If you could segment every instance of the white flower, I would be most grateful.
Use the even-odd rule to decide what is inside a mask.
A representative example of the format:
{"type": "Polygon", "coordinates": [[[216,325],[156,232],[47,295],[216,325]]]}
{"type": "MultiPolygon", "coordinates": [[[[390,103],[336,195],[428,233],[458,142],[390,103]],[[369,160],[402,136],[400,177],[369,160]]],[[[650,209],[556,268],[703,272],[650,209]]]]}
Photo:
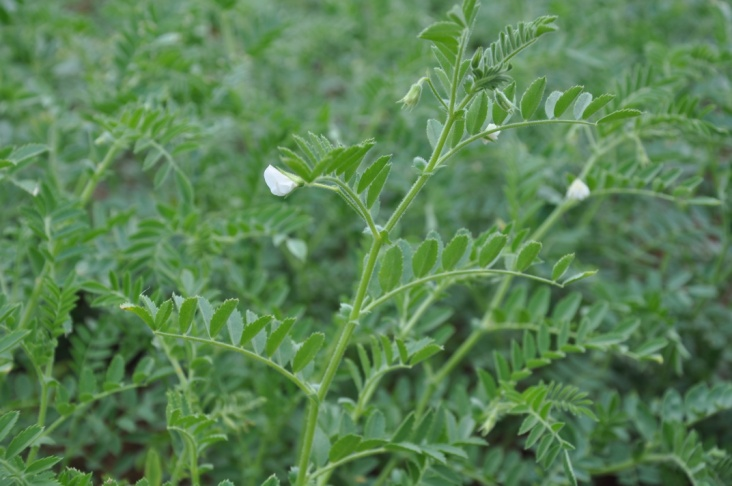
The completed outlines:
{"type": "MultiPolygon", "coordinates": [[[[498,136],[499,136],[501,132],[500,130],[486,135],[483,139],[483,143],[493,142],[497,141],[498,136]]],[[[485,131],[492,130],[498,128],[498,126],[492,123],[489,123],[486,128],[485,131]]]]}
{"type": "Polygon", "coordinates": [[[298,187],[297,183],[287,175],[271,165],[269,165],[264,172],[264,177],[265,181],[272,193],[277,196],[284,196],[288,194],[298,187]]]}
{"type": "Polygon", "coordinates": [[[571,184],[568,189],[565,197],[569,200],[582,201],[590,195],[590,190],[588,186],[580,179],[576,178],[571,184]]]}

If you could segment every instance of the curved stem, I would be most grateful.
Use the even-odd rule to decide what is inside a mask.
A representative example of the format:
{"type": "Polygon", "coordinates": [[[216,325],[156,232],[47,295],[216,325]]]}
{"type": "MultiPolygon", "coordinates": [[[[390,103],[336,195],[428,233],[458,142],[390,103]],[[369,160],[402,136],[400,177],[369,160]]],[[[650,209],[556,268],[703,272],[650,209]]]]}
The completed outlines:
{"type": "Polygon", "coordinates": [[[87,182],[82,191],[79,197],[82,205],[85,206],[90,200],[98,183],[113,161],[115,157],[124,144],[121,140],[116,140],[108,150],[105,156],[87,182]]]}
{"type": "Polygon", "coordinates": [[[380,237],[374,221],[368,209],[357,194],[352,190],[350,186],[340,179],[336,177],[322,177],[321,179],[331,182],[337,185],[340,190],[338,192],[346,201],[352,205],[358,214],[362,217],[369,227],[375,239],[380,237]]]}
{"type": "Polygon", "coordinates": [[[371,302],[364,308],[364,312],[369,312],[379,305],[389,300],[394,296],[413,287],[435,280],[439,280],[447,278],[453,278],[457,279],[490,275],[506,275],[512,277],[516,276],[523,277],[543,283],[556,286],[561,288],[563,285],[554,281],[540,277],[515,271],[495,269],[467,269],[433,274],[428,276],[413,280],[384,294],[371,302]]]}
{"type": "Polygon", "coordinates": [[[244,355],[273,369],[293,383],[299,388],[308,396],[314,396],[312,388],[287,370],[276,363],[253,352],[239,347],[216,341],[196,337],[170,333],[159,331],[155,331],[155,335],[179,339],[215,346],[244,355]]]}
{"type": "Polygon", "coordinates": [[[336,469],[338,467],[358,459],[388,452],[385,448],[378,448],[376,449],[372,449],[352,454],[338,461],[329,464],[313,473],[312,478],[315,478],[336,469]]]}

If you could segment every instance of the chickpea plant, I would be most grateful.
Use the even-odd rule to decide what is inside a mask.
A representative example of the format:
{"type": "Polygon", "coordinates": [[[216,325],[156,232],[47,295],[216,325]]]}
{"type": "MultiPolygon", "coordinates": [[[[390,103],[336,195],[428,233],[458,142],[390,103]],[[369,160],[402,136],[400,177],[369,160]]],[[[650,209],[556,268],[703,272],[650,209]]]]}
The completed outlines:
{"type": "MultiPolygon", "coordinates": [[[[301,191],[322,190],[343,202],[363,225],[363,247],[350,248],[360,263],[351,298],[333,311],[333,321],[302,327],[308,308],[292,316],[245,311],[247,299],[204,294],[187,278],[168,300],[159,292],[147,292],[139,280],[113,275],[109,284],[56,280],[58,262],[71,257],[90,239],[76,222],[80,205],[65,205],[46,187],[23,187],[38,198],[29,226],[43,244],[36,258],[39,275],[29,300],[23,307],[0,299],[0,357],[22,348],[42,384],[39,421],[20,431],[14,428],[22,411],[9,411],[0,416],[0,440],[9,439],[0,452],[0,482],[24,485],[91,485],[91,476],[69,469],[57,475],[51,469],[61,458],[38,455],[55,429],[104,397],[155,384],[165,375],[178,381],[167,390],[165,420],[174,453],[168,467],[153,447],[145,458],[145,476],[136,485],[212,484],[206,476],[219,467],[214,452],[235,428],[247,426],[234,414],[197,396],[196,383],[217,378],[209,353],[231,356],[230,366],[241,366],[284,387],[290,413],[274,417],[269,442],[283,428],[298,427],[299,442],[292,463],[285,466],[261,447],[256,483],[272,486],[288,481],[297,486],[368,483],[377,485],[508,484],[580,484],[598,476],[655,464],[672,464],[694,485],[722,484],[732,465],[726,452],[702,441],[694,430],[697,421],[732,407],[732,386],[699,384],[684,396],[669,394],[656,410],[632,397],[623,402],[605,395],[595,404],[595,391],[540,373],[575,356],[593,354],[655,364],[663,361],[663,349],[680,345],[673,336],[646,329],[630,309],[595,298],[590,306],[573,285],[596,274],[596,270],[575,262],[575,253],[543,259],[542,240],[571,209],[608,195],[627,194],[667,199],[685,207],[719,205],[719,199],[693,195],[700,181],[692,179],[673,185],[679,174],[635,160],[619,168],[607,155],[625,144],[636,144],[642,154],[644,140],[659,136],[659,126],[713,135],[723,131],[703,121],[692,103],[651,114],[624,100],[653,81],[641,71],[616,95],[593,95],[581,85],[553,89],[548,78],[514,79],[510,72],[519,55],[557,30],[556,17],[548,16],[506,27],[492,44],[472,49],[479,1],[465,0],[418,35],[430,45],[434,64],[398,101],[411,118],[428,104],[434,115],[425,122],[425,153],[412,155],[414,180],[389,212],[380,204],[395,163],[391,154],[380,154],[373,138],[348,146],[317,134],[292,135],[292,146],[280,148],[281,163],[267,166],[262,178],[273,195],[298,200],[301,191]],[[479,150],[484,165],[502,163],[490,154],[497,144],[513,143],[510,132],[556,126],[588,140],[589,154],[581,169],[561,188],[555,205],[536,228],[521,220],[487,226],[477,235],[464,228],[453,234],[402,234],[403,216],[420,207],[420,194],[432,180],[461,162],[466,149],[479,150]],[[131,376],[126,377],[124,357],[115,355],[102,375],[84,367],[71,391],[53,380],[54,340],[70,330],[68,317],[81,289],[101,296],[97,304],[114,305],[139,317],[167,364],[150,355],[140,357],[131,376]],[[451,341],[454,331],[434,309],[454,286],[477,287],[486,298],[483,313],[471,320],[460,343],[451,341]],[[529,459],[506,455],[489,443],[508,434],[501,424],[511,420],[529,459]],[[613,435],[619,415],[631,416],[641,438],[634,450],[624,446],[628,436],[613,435]],[[381,409],[378,396],[394,393],[396,408],[381,409]],[[489,338],[491,346],[484,359],[470,360],[489,338]],[[51,394],[58,417],[46,424],[51,394]],[[458,376],[469,367],[470,379],[458,376]],[[512,285],[522,279],[535,285],[512,285]],[[556,299],[552,289],[564,289],[556,299]]],[[[166,112],[145,108],[130,109],[117,119],[100,115],[93,120],[106,131],[97,143],[110,144],[107,155],[80,187],[78,202],[83,208],[116,155],[128,146],[145,157],[144,170],[156,168],[156,184],[172,175],[184,206],[195,199],[194,188],[176,159],[201,132],[166,112]]],[[[0,181],[24,185],[14,174],[47,149],[39,144],[0,151],[0,181]]],[[[137,244],[156,239],[161,228],[149,221],[137,244]]],[[[243,395],[248,407],[262,404],[243,395]]],[[[245,468],[249,461],[243,452],[238,456],[245,468]]]]}

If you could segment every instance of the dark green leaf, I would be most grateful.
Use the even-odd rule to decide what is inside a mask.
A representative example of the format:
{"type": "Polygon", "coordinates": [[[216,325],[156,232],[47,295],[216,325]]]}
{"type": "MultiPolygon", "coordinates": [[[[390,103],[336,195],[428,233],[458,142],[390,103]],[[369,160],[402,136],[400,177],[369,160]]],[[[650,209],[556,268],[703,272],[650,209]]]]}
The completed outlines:
{"type": "Polygon", "coordinates": [[[488,97],[485,91],[483,91],[475,97],[467,111],[466,118],[466,127],[469,134],[474,135],[480,132],[486,121],[488,112],[488,97]]]}
{"type": "Polygon", "coordinates": [[[429,238],[422,242],[416,251],[413,257],[412,264],[413,273],[416,278],[420,278],[428,274],[432,269],[434,267],[437,260],[439,246],[437,240],[433,238],[429,238]]]}
{"type": "Polygon", "coordinates": [[[559,118],[566,110],[583,90],[583,86],[575,86],[565,91],[558,99],[555,104],[554,109],[554,117],[559,118]]]}
{"type": "Polygon", "coordinates": [[[611,101],[615,98],[615,95],[609,94],[604,94],[594,99],[590,104],[589,102],[582,115],[583,119],[587,119],[601,109],[611,101]]]}
{"type": "Polygon", "coordinates": [[[116,354],[112,360],[109,366],[105,377],[104,386],[105,391],[111,390],[119,387],[124,377],[124,373],[125,363],[123,358],[120,354],[116,354]]]}
{"type": "Polygon", "coordinates": [[[372,207],[378,198],[388,178],[392,164],[388,163],[383,170],[380,171],[371,184],[368,189],[366,200],[366,204],[368,208],[372,207]]]}
{"type": "Polygon", "coordinates": [[[146,309],[142,307],[129,303],[125,303],[119,306],[123,310],[131,312],[135,314],[143,320],[148,326],[152,331],[156,330],[155,323],[150,312],[146,309]]]}
{"type": "Polygon", "coordinates": [[[481,249],[479,255],[478,262],[481,267],[489,267],[493,265],[500,255],[501,252],[505,246],[508,236],[502,234],[496,233],[491,235],[481,249]]]}
{"type": "Polygon", "coordinates": [[[10,411],[0,416],[0,441],[2,441],[9,433],[17,422],[19,415],[19,411],[10,411]]]}
{"type": "Polygon", "coordinates": [[[398,245],[394,245],[386,251],[382,260],[378,276],[379,282],[383,292],[387,292],[393,289],[399,284],[403,270],[403,257],[401,249],[398,245]]]}
{"type": "Polygon", "coordinates": [[[360,179],[357,188],[357,193],[361,193],[369,187],[380,173],[386,168],[391,158],[391,155],[385,155],[378,159],[365,170],[360,179]]]}
{"type": "Polygon", "coordinates": [[[530,241],[521,249],[516,260],[515,267],[517,271],[523,271],[527,269],[534,261],[537,257],[542,247],[542,243],[535,241],[530,241]]]}
{"type": "Polygon", "coordinates": [[[253,322],[246,325],[243,331],[239,345],[243,346],[253,339],[256,335],[260,333],[265,326],[273,319],[273,315],[266,315],[260,317],[253,322]]]}
{"type": "Polygon", "coordinates": [[[622,109],[611,113],[599,119],[597,122],[598,125],[614,121],[641,116],[642,112],[635,109],[622,109]]]}
{"type": "Polygon", "coordinates": [[[232,313],[235,310],[238,303],[238,299],[228,299],[223,302],[221,306],[216,310],[211,318],[209,330],[209,337],[214,340],[224,326],[232,313]]]}
{"type": "Polygon", "coordinates": [[[31,331],[25,330],[16,330],[10,332],[1,338],[0,339],[0,354],[12,351],[16,347],[20,345],[24,337],[31,331]]]}
{"type": "Polygon", "coordinates": [[[362,438],[361,436],[354,434],[349,434],[339,438],[331,447],[329,455],[329,461],[332,463],[341,460],[355,451],[361,442],[362,438]]]}
{"type": "Polygon", "coordinates": [[[25,429],[12,439],[5,452],[5,456],[4,457],[6,461],[11,459],[30,446],[39,438],[43,431],[43,427],[36,425],[31,425],[25,429]]]}
{"type": "Polygon", "coordinates": [[[303,369],[313,360],[324,343],[325,334],[317,332],[319,333],[314,333],[310,336],[308,338],[298,350],[294,358],[292,365],[293,371],[297,373],[303,369]]]}
{"type": "Polygon", "coordinates": [[[522,97],[520,103],[521,114],[524,120],[529,120],[540,104],[546,85],[546,77],[542,77],[537,79],[527,88],[522,97]]]}
{"type": "Polygon", "coordinates": [[[394,434],[391,439],[394,443],[404,442],[410,439],[412,435],[413,431],[413,427],[415,422],[415,417],[414,412],[410,412],[407,416],[402,422],[399,426],[394,434]]]}
{"type": "Polygon", "coordinates": [[[444,270],[451,270],[456,267],[456,266],[462,258],[467,250],[470,242],[470,235],[464,232],[455,235],[451,241],[447,244],[442,253],[442,266],[444,270]]]}
{"type": "Polygon", "coordinates": [[[178,311],[179,317],[178,321],[179,325],[179,332],[182,334],[186,334],[190,328],[192,322],[198,305],[198,297],[188,297],[178,307],[178,311]]]}
{"type": "Polygon", "coordinates": [[[442,348],[444,347],[434,343],[430,343],[413,354],[410,360],[410,365],[413,366],[420,362],[425,360],[444,349],[442,348]]]}
{"type": "Polygon", "coordinates": [[[575,255],[574,253],[564,255],[564,256],[557,261],[554,266],[552,272],[552,280],[556,281],[563,276],[571,264],[574,259],[575,255]]]}
{"type": "Polygon", "coordinates": [[[277,350],[292,328],[295,322],[295,318],[287,318],[273,331],[270,334],[266,342],[265,351],[268,356],[272,356],[277,350]]]}

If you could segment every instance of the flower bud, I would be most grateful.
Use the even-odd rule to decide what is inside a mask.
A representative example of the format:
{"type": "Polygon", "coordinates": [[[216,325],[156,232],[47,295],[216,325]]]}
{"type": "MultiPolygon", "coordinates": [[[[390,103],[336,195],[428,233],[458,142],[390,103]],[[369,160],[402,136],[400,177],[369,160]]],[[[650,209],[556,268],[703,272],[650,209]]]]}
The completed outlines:
{"type": "MultiPolygon", "coordinates": [[[[500,130],[485,135],[485,136],[482,141],[487,144],[489,142],[493,142],[497,141],[498,136],[499,136],[501,132],[500,130]]],[[[498,126],[492,123],[489,123],[486,127],[486,131],[491,130],[498,128],[498,126]]]]}
{"type": "Polygon", "coordinates": [[[264,172],[264,177],[265,181],[274,196],[284,196],[288,194],[298,187],[298,183],[281,171],[271,165],[269,165],[264,172]]]}
{"type": "Polygon", "coordinates": [[[579,201],[583,200],[590,195],[590,190],[588,186],[580,179],[576,178],[571,184],[568,189],[566,195],[566,199],[570,200],[579,201]]]}
{"type": "Polygon", "coordinates": [[[398,103],[402,103],[402,109],[409,110],[415,107],[418,103],[420,99],[422,90],[422,84],[426,78],[421,78],[420,80],[412,85],[406,95],[401,99],[396,102],[398,103]]]}

